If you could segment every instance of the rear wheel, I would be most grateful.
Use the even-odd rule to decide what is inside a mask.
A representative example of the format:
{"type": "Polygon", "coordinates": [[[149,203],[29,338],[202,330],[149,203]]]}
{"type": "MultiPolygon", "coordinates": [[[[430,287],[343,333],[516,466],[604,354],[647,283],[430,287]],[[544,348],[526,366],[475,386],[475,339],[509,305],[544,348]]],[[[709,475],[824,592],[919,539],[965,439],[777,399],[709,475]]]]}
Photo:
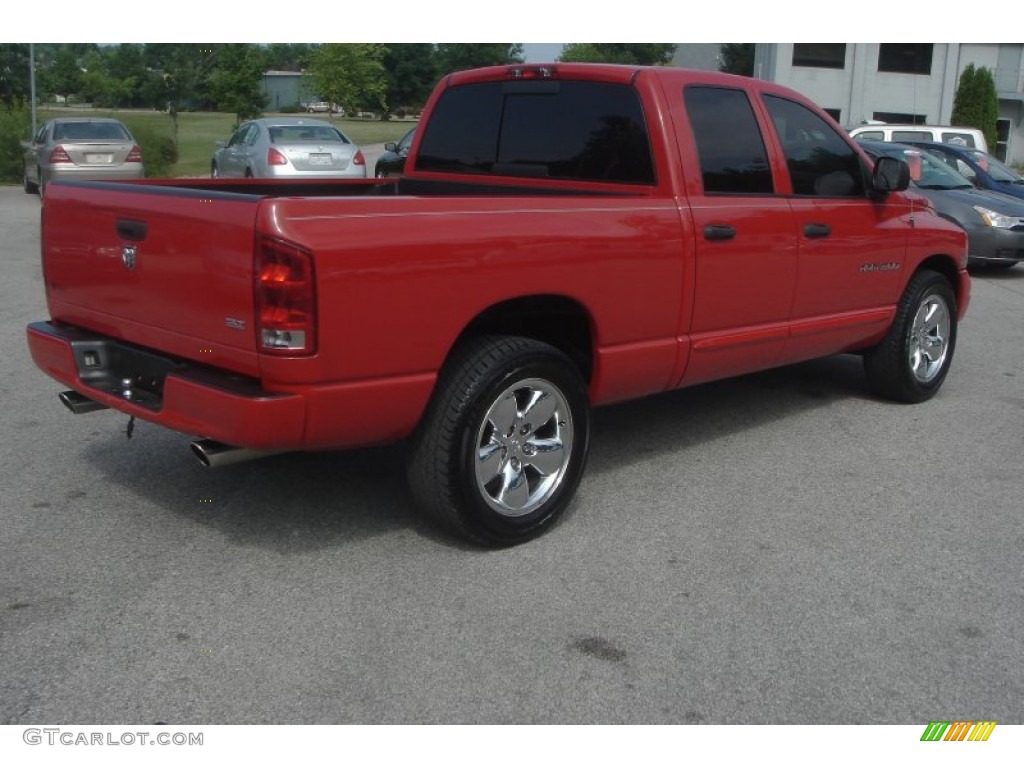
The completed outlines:
{"type": "Polygon", "coordinates": [[[38,185],[34,182],[30,181],[27,174],[27,166],[23,170],[23,187],[26,194],[36,194],[38,191],[38,185]]]}
{"type": "Polygon", "coordinates": [[[869,387],[877,394],[890,399],[913,403],[929,399],[939,390],[947,374],[954,354],[957,332],[956,299],[948,280],[940,274],[926,269],[919,272],[912,278],[899,302],[893,323],[882,342],[863,357],[869,387]]]}
{"type": "Polygon", "coordinates": [[[492,546],[506,546],[529,540],[551,527],[568,507],[583,473],[589,441],[589,409],[586,386],[574,364],[560,350],[535,340],[515,337],[485,337],[468,342],[455,352],[440,377],[435,395],[413,441],[409,464],[409,483],[419,504],[442,525],[477,542],[492,546]]]}
{"type": "Polygon", "coordinates": [[[246,168],[244,176],[246,177],[244,178],[252,178],[255,176],[254,175],[251,168],[246,168]]]}

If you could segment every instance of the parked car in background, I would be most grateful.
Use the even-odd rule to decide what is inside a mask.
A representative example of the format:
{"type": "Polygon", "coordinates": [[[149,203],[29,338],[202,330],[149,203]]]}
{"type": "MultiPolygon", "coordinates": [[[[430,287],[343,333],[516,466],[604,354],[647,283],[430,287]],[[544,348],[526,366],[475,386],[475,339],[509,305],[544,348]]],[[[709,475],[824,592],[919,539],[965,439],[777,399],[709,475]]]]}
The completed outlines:
{"type": "Polygon", "coordinates": [[[861,142],[862,147],[874,159],[887,156],[907,161],[911,169],[911,187],[930,201],[939,215],[960,225],[968,234],[968,263],[973,265],[984,264],[1008,269],[1024,259],[1024,201],[996,192],[975,188],[965,177],[953,170],[941,160],[921,148],[903,144],[882,142],[861,142]]]}
{"type": "Polygon", "coordinates": [[[365,159],[359,147],[333,125],[319,119],[279,117],[253,120],[242,124],[227,142],[219,142],[211,162],[211,177],[302,178],[340,177],[349,178],[365,178],[367,174],[365,159]]]}
{"type": "Polygon", "coordinates": [[[999,192],[1024,199],[1024,177],[988,153],[979,150],[932,142],[905,142],[911,145],[921,148],[933,154],[966,178],[976,187],[999,192]]]}
{"type": "Polygon", "coordinates": [[[849,130],[850,136],[857,140],[872,140],[903,143],[920,141],[945,143],[965,147],[979,149],[987,152],[988,148],[983,132],[977,128],[950,126],[937,126],[902,124],[874,123],[856,127],[849,130]]]}
{"type": "Polygon", "coordinates": [[[405,134],[397,143],[391,142],[385,143],[385,152],[377,161],[375,167],[375,177],[384,178],[391,176],[400,176],[404,169],[406,159],[415,134],[415,128],[405,134]]]}
{"type": "Polygon", "coordinates": [[[24,149],[23,183],[26,193],[43,193],[47,184],[58,179],[87,179],[91,180],[138,179],[145,175],[141,150],[128,129],[119,120],[104,118],[58,118],[47,121],[39,128],[31,141],[21,143],[24,149]]]}
{"type": "Polygon", "coordinates": [[[320,101],[306,104],[306,111],[309,113],[337,113],[344,114],[343,110],[335,105],[325,101],[320,101]]]}

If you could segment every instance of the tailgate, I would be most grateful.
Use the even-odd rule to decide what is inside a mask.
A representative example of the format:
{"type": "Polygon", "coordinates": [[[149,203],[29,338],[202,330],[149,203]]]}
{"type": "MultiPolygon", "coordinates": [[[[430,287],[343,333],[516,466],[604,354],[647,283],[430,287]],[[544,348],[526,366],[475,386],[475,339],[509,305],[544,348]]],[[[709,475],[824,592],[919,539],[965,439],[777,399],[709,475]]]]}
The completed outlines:
{"type": "Polygon", "coordinates": [[[253,376],[258,375],[253,312],[253,256],[256,213],[261,200],[260,196],[132,184],[78,182],[51,184],[45,192],[42,226],[42,260],[51,318],[152,349],[253,376]]]}

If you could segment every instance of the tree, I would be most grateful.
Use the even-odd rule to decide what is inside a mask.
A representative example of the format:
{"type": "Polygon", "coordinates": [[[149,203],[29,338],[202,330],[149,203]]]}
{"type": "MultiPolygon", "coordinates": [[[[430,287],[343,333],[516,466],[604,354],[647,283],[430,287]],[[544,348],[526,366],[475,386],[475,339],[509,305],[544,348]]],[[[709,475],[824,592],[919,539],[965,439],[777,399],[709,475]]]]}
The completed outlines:
{"type": "Polygon", "coordinates": [[[722,44],[720,48],[720,60],[719,71],[748,76],[753,76],[756,44],[733,44],[722,44]]]}
{"type": "Polygon", "coordinates": [[[266,47],[266,66],[268,70],[295,71],[301,71],[308,68],[314,46],[307,43],[272,43],[266,47]]]}
{"type": "Polygon", "coordinates": [[[671,62],[677,46],[671,43],[570,43],[565,46],[559,59],[563,62],[587,62],[638,65],[665,65],[671,62]]]}
{"type": "Polygon", "coordinates": [[[386,102],[391,110],[406,107],[420,107],[425,103],[438,79],[441,75],[436,50],[432,44],[389,44],[387,52],[382,60],[387,80],[386,102]]]}
{"type": "Polygon", "coordinates": [[[29,46],[25,44],[18,44],[2,43],[0,47],[0,103],[7,107],[11,107],[27,102],[30,97],[29,68],[29,46]]]}
{"type": "Polygon", "coordinates": [[[262,90],[262,77],[265,70],[264,51],[257,46],[250,44],[220,44],[215,49],[216,63],[209,77],[210,93],[216,103],[218,110],[235,114],[238,122],[260,116],[267,103],[267,99],[262,90]]]}
{"type": "Polygon", "coordinates": [[[960,77],[954,99],[951,121],[953,125],[978,128],[984,133],[988,145],[994,148],[997,144],[997,128],[999,109],[997,92],[991,71],[985,67],[976,68],[971,62],[966,67],[960,77]]]}
{"type": "Polygon", "coordinates": [[[213,100],[209,93],[209,79],[216,63],[216,45],[199,43],[195,44],[146,44],[143,53],[143,59],[159,78],[148,90],[148,98],[154,107],[167,110],[172,120],[172,139],[177,145],[178,135],[178,112],[184,108],[213,107],[213,100]]]}
{"type": "Polygon", "coordinates": [[[522,43],[491,43],[481,44],[445,43],[437,45],[437,54],[441,72],[446,73],[455,71],[503,64],[520,63],[524,61],[522,43]]]}
{"type": "Polygon", "coordinates": [[[61,47],[56,54],[49,66],[41,72],[41,79],[46,91],[65,97],[77,93],[81,84],[82,72],[76,55],[70,47],[61,47]]]}
{"type": "Polygon", "coordinates": [[[320,46],[312,53],[308,73],[314,88],[324,100],[341,106],[350,111],[369,110],[386,111],[387,76],[382,62],[388,49],[380,44],[367,43],[345,44],[332,43],[320,46]]]}

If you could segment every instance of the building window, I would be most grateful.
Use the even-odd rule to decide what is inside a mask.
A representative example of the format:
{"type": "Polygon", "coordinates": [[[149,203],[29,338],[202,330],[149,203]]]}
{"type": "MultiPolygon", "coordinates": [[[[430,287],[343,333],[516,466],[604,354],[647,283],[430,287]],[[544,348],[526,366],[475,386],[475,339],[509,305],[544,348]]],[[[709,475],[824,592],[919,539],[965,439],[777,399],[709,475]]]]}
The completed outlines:
{"type": "Polygon", "coordinates": [[[923,115],[908,113],[882,112],[873,112],[873,119],[887,123],[902,124],[919,125],[927,123],[927,116],[923,115]]]}
{"type": "Polygon", "coordinates": [[[824,111],[838,124],[841,118],[841,109],[833,109],[825,108],[824,111]]]}
{"type": "Polygon", "coordinates": [[[878,72],[886,72],[916,74],[931,74],[933,44],[921,44],[903,43],[901,44],[880,44],[879,50],[878,67],[878,72]]]}
{"type": "Polygon", "coordinates": [[[845,65],[845,44],[836,44],[815,43],[811,44],[794,44],[792,66],[843,69],[845,65]]]}

